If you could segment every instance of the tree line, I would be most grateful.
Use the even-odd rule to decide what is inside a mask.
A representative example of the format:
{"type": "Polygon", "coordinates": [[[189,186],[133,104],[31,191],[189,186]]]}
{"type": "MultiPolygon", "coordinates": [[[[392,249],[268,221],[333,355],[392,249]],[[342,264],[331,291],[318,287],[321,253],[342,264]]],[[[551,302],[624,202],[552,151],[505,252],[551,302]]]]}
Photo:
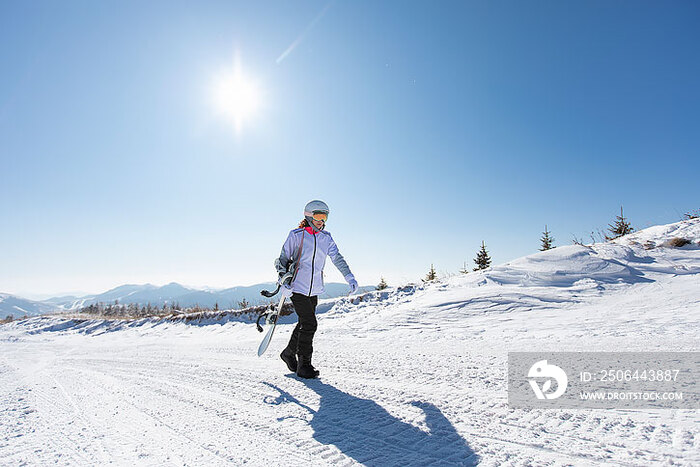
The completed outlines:
{"type": "Polygon", "coordinates": [[[236,316],[251,314],[256,316],[260,311],[268,308],[269,304],[255,306],[251,306],[247,300],[244,299],[238,302],[238,307],[225,310],[220,309],[218,302],[212,307],[198,305],[188,306],[182,306],[177,302],[164,303],[160,306],[149,303],[144,305],[137,303],[120,304],[118,300],[113,303],[92,303],[77,310],[78,313],[90,315],[95,317],[114,318],[127,318],[164,317],[176,315],[185,315],[195,313],[219,313],[232,314],[236,316]]]}

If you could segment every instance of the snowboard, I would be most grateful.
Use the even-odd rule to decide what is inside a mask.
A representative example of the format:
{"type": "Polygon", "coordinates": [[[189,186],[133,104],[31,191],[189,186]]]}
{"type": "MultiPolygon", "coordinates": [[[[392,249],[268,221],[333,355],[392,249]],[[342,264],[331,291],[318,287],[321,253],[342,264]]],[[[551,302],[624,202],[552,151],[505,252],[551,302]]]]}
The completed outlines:
{"type": "Polygon", "coordinates": [[[265,316],[265,324],[269,326],[268,330],[259,347],[257,353],[260,357],[267,350],[275,330],[278,319],[286,298],[283,294],[277,307],[269,313],[265,315],[260,315],[256,324],[259,331],[262,332],[263,330],[259,323],[261,318],[265,316]]]}

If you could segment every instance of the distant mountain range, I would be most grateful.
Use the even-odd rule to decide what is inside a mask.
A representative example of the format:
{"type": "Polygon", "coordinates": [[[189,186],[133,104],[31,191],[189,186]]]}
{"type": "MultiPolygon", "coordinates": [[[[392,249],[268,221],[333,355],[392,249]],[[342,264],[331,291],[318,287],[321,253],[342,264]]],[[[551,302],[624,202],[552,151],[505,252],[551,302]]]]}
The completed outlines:
{"type": "MultiPolygon", "coordinates": [[[[251,305],[265,304],[270,300],[260,295],[262,289],[273,290],[276,285],[272,282],[257,284],[250,286],[240,286],[218,290],[189,288],[174,282],[163,286],[157,286],[150,284],[136,285],[130,284],[120,286],[97,295],[81,296],[60,296],[38,301],[34,301],[11,295],[0,293],[0,319],[12,315],[16,318],[26,315],[33,316],[51,312],[75,310],[93,303],[113,303],[117,301],[121,304],[137,303],[143,305],[150,304],[160,306],[164,304],[177,302],[180,306],[189,307],[197,305],[212,308],[216,304],[222,309],[232,309],[239,308],[238,304],[245,299],[251,305]]],[[[318,298],[332,298],[347,294],[349,290],[348,284],[338,283],[325,283],[326,293],[318,298]]],[[[372,286],[360,287],[360,292],[374,290],[372,286]]]]}
{"type": "Polygon", "coordinates": [[[9,315],[13,315],[15,318],[26,315],[33,316],[49,312],[54,311],[55,307],[49,304],[42,302],[29,300],[7,294],[0,294],[0,319],[6,318],[9,315]]]}

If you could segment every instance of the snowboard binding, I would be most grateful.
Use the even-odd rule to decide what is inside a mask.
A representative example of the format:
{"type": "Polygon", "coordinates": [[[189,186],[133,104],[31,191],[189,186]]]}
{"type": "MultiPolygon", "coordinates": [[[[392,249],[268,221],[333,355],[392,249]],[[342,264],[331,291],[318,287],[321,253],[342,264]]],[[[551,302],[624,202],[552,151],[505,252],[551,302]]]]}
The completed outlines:
{"type": "Polygon", "coordinates": [[[277,286],[275,290],[271,292],[266,290],[261,290],[261,295],[266,296],[264,297],[270,298],[276,295],[279,291],[282,285],[286,283],[290,283],[293,278],[295,268],[291,267],[289,271],[280,276],[277,282],[277,286]]]}
{"type": "Polygon", "coordinates": [[[263,328],[259,322],[264,318],[264,325],[276,324],[279,314],[274,312],[274,305],[272,305],[270,311],[267,313],[263,313],[259,315],[256,321],[256,327],[259,332],[263,332],[263,328]]]}

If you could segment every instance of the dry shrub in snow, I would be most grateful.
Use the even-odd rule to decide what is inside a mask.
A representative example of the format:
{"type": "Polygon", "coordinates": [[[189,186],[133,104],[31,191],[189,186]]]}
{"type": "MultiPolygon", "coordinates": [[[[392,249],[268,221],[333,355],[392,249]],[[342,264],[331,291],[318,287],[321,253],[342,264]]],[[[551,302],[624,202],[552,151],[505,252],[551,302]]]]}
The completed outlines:
{"type": "Polygon", "coordinates": [[[686,245],[691,243],[691,241],[687,239],[679,237],[675,237],[665,242],[668,246],[676,248],[682,247],[686,245]]]}

